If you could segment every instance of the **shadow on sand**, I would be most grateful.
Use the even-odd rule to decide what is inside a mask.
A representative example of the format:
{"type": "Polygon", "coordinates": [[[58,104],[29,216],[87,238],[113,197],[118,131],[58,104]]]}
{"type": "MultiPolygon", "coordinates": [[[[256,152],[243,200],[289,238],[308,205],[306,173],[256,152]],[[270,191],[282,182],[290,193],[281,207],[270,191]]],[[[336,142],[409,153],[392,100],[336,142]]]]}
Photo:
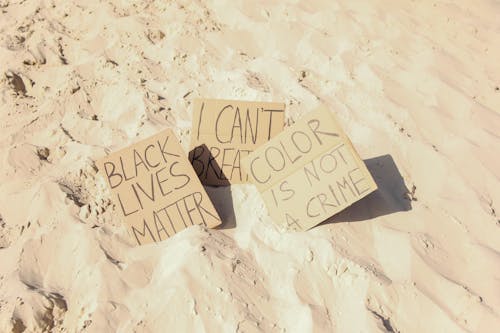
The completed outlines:
{"type": "MultiPolygon", "coordinates": [[[[377,185],[378,189],[364,198],[348,207],[341,212],[324,221],[319,225],[342,222],[356,222],[369,220],[381,216],[392,214],[397,212],[408,211],[412,209],[411,202],[411,197],[402,177],[393,159],[390,155],[384,155],[364,160],[366,165],[377,185]]],[[[211,158],[209,166],[211,170],[197,170],[195,162],[193,165],[198,175],[202,174],[200,178],[203,184],[207,178],[216,177],[216,182],[220,182],[222,186],[204,186],[223,223],[216,229],[231,229],[236,227],[236,221],[230,185],[215,159],[211,158]]],[[[203,146],[204,150],[210,154],[207,147],[203,146]]],[[[194,152],[194,151],[190,151],[190,161],[194,152]]]]}
{"type": "Polygon", "coordinates": [[[408,196],[409,191],[393,159],[390,155],[384,155],[364,160],[366,165],[377,185],[379,189],[337,214],[324,221],[321,225],[340,222],[352,222],[363,221],[386,215],[392,214],[397,212],[408,211],[412,209],[411,202],[408,196]]]}
{"type": "Polygon", "coordinates": [[[218,229],[231,229],[236,227],[236,221],[231,192],[231,186],[221,186],[217,187],[209,186],[205,186],[205,189],[221,219],[222,224],[215,228],[218,229]]]}
{"type": "Polygon", "coordinates": [[[210,185],[204,185],[205,189],[221,219],[222,223],[215,229],[231,229],[236,227],[236,223],[230,184],[226,176],[212,154],[212,153],[205,144],[204,144],[192,149],[189,153],[189,159],[202,184],[206,183],[211,184],[218,184],[214,186],[210,185]],[[203,161],[208,161],[207,166],[196,159],[199,158],[203,161]]]}

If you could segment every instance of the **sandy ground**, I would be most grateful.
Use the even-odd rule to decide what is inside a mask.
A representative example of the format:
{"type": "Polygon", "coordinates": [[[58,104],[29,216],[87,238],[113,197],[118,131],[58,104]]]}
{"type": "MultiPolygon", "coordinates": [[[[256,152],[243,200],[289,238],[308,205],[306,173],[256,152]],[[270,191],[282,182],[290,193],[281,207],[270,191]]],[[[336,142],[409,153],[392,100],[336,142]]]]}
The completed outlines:
{"type": "Polygon", "coordinates": [[[210,3],[183,1],[22,1],[0,0],[0,332],[12,332],[493,332],[500,327],[500,4],[496,1],[260,1],[215,1],[210,3]],[[168,128],[173,128],[187,150],[192,119],[191,101],[194,97],[286,101],[288,123],[322,103],[333,109],[378,183],[380,190],[315,229],[301,233],[281,233],[271,224],[257,190],[251,185],[207,189],[226,223],[222,229],[208,231],[195,226],[156,246],[132,247],[102,179],[97,176],[94,161],[107,153],[168,128]]]}

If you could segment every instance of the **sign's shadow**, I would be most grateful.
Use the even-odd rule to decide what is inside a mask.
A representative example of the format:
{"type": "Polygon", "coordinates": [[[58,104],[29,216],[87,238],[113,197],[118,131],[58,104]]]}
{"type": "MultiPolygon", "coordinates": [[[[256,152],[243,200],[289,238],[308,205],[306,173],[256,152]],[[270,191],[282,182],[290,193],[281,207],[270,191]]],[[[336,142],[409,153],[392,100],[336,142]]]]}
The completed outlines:
{"type": "MultiPolygon", "coordinates": [[[[364,160],[366,165],[377,185],[378,189],[364,198],[324,221],[320,225],[343,222],[356,222],[369,220],[381,216],[392,214],[397,212],[408,211],[412,209],[410,193],[391,155],[383,155],[376,157],[364,160]]],[[[236,227],[236,221],[231,192],[231,186],[204,186],[210,198],[223,223],[216,229],[231,229],[236,227]]],[[[226,178],[216,161],[213,159],[213,172],[226,178]]]]}
{"type": "Polygon", "coordinates": [[[233,203],[231,191],[231,186],[205,186],[205,189],[221,219],[222,224],[216,227],[216,229],[232,229],[236,227],[236,221],[233,203]]]}
{"type": "Polygon", "coordinates": [[[206,179],[214,180],[221,185],[216,186],[204,185],[206,191],[222,222],[216,229],[231,229],[236,227],[236,221],[231,191],[231,187],[229,181],[207,146],[204,144],[194,148],[190,151],[188,156],[189,160],[192,164],[195,171],[203,185],[206,179]],[[197,150],[202,152],[208,154],[209,165],[205,166],[201,166],[201,170],[199,164],[193,163],[193,156],[198,155],[197,150]]]}
{"type": "Polygon", "coordinates": [[[188,154],[188,158],[200,180],[203,183],[216,184],[212,186],[229,186],[230,182],[215,158],[218,156],[213,156],[212,151],[204,144],[202,144],[193,148],[188,154]],[[207,165],[200,161],[208,161],[207,165]]]}
{"type": "Polygon", "coordinates": [[[369,220],[381,216],[392,214],[397,212],[408,211],[412,209],[411,200],[411,196],[409,196],[409,191],[391,155],[380,156],[364,160],[366,165],[377,185],[378,189],[364,198],[348,207],[341,212],[324,221],[321,225],[342,222],[356,222],[369,220]]]}

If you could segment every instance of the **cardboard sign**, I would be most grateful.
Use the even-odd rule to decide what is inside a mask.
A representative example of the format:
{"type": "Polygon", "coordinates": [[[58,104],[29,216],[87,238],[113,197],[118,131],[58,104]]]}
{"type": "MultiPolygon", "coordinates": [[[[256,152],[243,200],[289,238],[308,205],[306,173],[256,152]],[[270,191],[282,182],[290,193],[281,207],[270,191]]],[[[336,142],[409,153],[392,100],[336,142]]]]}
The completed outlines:
{"type": "Polygon", "coordinates": [[[248,177],[241,168],[241,160],[258,147],[282,131],[284,124],[284,103],[253,102],[225,100],[203,99],[195,99],[194,104],[193,128],[191,139],[191,151],[189,155],[189,159],[203,184],[218,186],[248,182],[248,177]]]}
{"type": "Polygon", "coordinates": [[[158,134],[109,155],[96,163],[112,191],[118,209],[123,215],[132,237],[139,245],[163,240],[192,225],[204,225],[208,227],[214,227],[222,223],[209,198],[195,173],[174,133],[169,129],[158,134]]]}
{"type": "Polygon", "coordinates": [[[243,162],[243,167],[259,190],[268,208],[269,213],[275,222],[281,224],[284,228],[301,231],[310,229],[378,188],[369,172],[331,112],[323,106],[305,116],[292,126],[252,153],[243,162]]]}

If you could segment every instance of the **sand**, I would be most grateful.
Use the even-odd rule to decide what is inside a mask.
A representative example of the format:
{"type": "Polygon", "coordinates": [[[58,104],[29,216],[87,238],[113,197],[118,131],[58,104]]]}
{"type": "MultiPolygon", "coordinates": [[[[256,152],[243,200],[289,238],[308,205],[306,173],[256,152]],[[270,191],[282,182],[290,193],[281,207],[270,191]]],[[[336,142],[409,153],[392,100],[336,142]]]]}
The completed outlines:
{"type": "Polygon", "coordinates": [[[500,159],[498,154],[500,121],[500,3],[493,1],[266,1],[215,1],[211,3],[183,1],[1,1],[0,9],[0,332],[496,332],[500,324],[500,159]],[[191,101],[196,97],[278,101],[285,101],[287,124],[323,103],[334,112],[377,182],[379,190],[311,231],[283,234],[273,226],[258,192],[251,184],[207,189],[226,224],[215,231],[194,226],[159,244],[135,248],[129,239],[102,178],[97,175],[94,160],[166,128],[173,128],[187,152],[192,120],[191,101]]]}

